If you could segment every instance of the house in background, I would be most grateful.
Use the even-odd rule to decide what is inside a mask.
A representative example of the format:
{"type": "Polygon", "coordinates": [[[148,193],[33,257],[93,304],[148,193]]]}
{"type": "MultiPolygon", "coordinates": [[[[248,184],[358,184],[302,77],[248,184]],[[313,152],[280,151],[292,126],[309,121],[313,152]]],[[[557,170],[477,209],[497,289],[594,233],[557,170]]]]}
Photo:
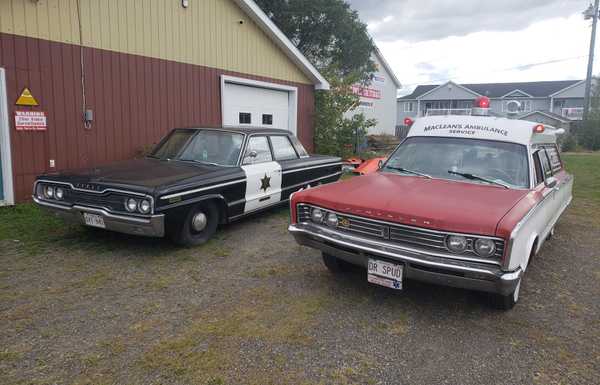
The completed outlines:
{"type": "Polygon", "coordinates": [[[368,129],[368,135],[376,135],[385,134],[394,135],[397,115],[397,92],[401,85],[391,68],[379,50],[377,48],[372,56],[372,60],[375,62],[377,69],[370,84],[367,87],[353,86],[353,92],[360,97],[360,104],[354,109],[349,111],[344,115],[348,118],[359,113],[363,113],[367,119],[377,119],[377,125],[368,129]]]}
{"type": "Polygon", "coordinates": [[[490,98],[490,110],[492,115],[499,116],[513,116],[517,118],[564,128],[569,128],[571,122],[581,120],[583,115],[583,102],[585,83],[582,79],[561,81],[519,82],[507,83],[459,84],[450,81],[440,85],[418,85],[411,94],[398,98],[398,114],[397,121],[400,129],[404,124],[404,119],[408,117],[413,119],[418,117],[436,115],[461,114],[470,115],[474,100],[482,95],[490,98]]]}

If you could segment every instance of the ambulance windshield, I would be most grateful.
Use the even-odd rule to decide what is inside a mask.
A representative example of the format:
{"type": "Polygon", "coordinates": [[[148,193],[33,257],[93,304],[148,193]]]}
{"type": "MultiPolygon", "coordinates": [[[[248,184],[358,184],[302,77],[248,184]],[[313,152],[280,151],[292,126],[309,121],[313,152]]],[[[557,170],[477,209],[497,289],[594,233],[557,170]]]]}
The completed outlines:
{"type": "Polygon", "coordinates": [[[529,173],[526,147],[519,144],[477,139],[434,137],[410,137],[391,155],[383,170],[406,175],[414,175],[418,173],[435,178],[456,180],[514,188],[529,188],[529,173]]]}

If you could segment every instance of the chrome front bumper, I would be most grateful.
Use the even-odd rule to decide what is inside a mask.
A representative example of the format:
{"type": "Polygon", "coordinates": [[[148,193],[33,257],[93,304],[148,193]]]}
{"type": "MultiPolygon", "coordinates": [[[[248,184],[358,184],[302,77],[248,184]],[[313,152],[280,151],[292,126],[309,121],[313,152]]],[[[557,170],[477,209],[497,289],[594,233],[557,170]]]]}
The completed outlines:
{"type": "Polygon", "coordinates": [[[522,274],[521,268],[508,272],[502,270],[500,266],[489,264],[440,257],[405,249],[398,245],[343,233],[311,224],[291,224],[288,229],[299,244],[318,249],[353,264],[366,267],[369,257],[376,257],[404,264],[404,278],[449,286],[501,294],[506,295],[513,292],[522,274]]]}
{"type": "Polygon", "coordinates": [[[152,237],[163,237],[165,234],[164,221],[164,214],[150,216],[146,218],[112,214],[105,210],[101,209],[76,205],[72,206],[64,206],[47,202],[40,200],[34,196],[33,200],[41,207],[68,221],[84,224],[83,213],[87,213],[99,215],[103,218],[106,230],[128,234],[152,237]]]}

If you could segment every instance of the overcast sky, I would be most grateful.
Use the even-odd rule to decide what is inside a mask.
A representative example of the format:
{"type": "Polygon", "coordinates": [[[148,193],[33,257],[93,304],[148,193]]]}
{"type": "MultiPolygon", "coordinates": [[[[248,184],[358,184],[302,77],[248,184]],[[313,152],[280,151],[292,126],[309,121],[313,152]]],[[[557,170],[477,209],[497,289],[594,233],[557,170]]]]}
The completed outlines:
{"type": "MultiPolygon", "coordinates": [[[[587,0],[503,0],[499,1],[457,0],[347,0],[367,24],[376,43],[404,86],[401,94],[405,94],[419,84],[436,84],[450,80],[465,83],[581,79],[585,77],[591,27],[591,22],[583,19],[582,13],[589,4],[587,0]]],[[[600,72],[600,54],[595,61],[594,73],[600,72]]]]}

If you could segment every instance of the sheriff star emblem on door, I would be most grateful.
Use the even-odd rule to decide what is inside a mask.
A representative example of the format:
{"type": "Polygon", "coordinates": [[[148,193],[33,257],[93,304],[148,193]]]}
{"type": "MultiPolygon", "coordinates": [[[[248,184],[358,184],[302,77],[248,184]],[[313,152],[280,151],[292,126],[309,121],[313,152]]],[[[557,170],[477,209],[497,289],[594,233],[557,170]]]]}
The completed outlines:
{"type": "Polygon", "coordinates": [[[264,192],[268,191],[266,190],[271,187],[270,183],[271,177],[267,177],[266,172],[264,176],[261,180],[261,185],[260,189],[264,191],[264,192]]]}

